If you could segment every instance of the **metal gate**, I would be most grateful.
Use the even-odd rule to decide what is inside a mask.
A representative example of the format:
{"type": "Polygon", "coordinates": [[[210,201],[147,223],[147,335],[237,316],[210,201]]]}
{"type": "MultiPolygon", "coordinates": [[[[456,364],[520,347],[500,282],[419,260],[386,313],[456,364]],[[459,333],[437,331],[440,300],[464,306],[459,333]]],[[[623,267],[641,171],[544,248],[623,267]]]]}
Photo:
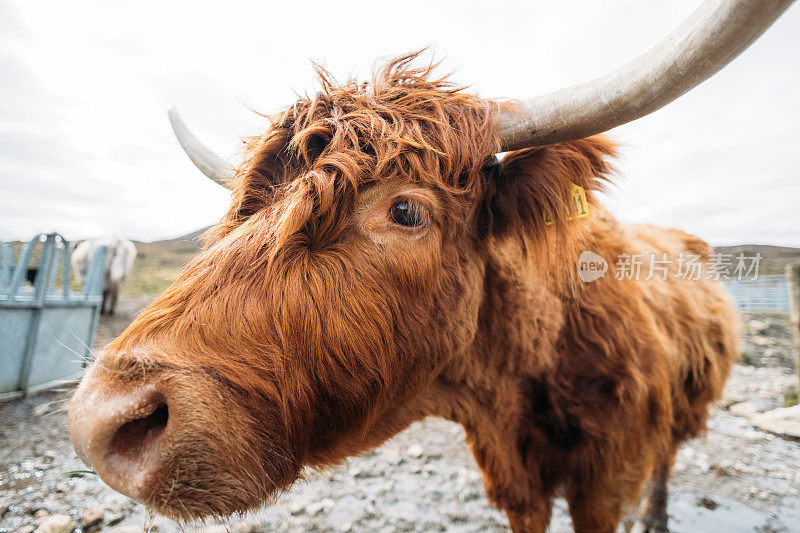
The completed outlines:
{"type": "Polygon", "coordinates": [[[16,264],[14,250],[8,243],[0,243],[0,400],[23,395],[52,387],[79,378],[89,357],[100,312],[105,272],[106,248],[101,246],[94,254],[81,291],[71,291],[70,244],[58,233],[43,234],[36,236],[21,249],[16,264]],[[39,258],[38,269],[30,269],[31,260],[37,254],[39,258]],[[26,284],[27,277],[32,277],[31,287],[26,284]]]}
{"type": "Polygon", "coordinates": [[[723,282],[733,297],[740,312],[760,314],[790,314],[790,286],[788,277],[784,275],[762,275],[755,279],[739,279],[731,278],[723,282]]]}

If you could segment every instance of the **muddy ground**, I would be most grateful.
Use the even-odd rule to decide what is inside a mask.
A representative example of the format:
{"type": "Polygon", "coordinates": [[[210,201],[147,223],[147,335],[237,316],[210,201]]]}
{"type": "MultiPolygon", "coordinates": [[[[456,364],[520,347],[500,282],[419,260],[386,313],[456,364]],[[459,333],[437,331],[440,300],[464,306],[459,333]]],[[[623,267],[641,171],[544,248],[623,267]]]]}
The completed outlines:
{"type": "MultiPolygon", "coordinates": [[[[244,533],[250,531],[508,531],[505,516],[488,505],[479,473],[458,425],[435,418],[416,424],[376,450],[325,473],[309,473],[307,480],[296,484],[292,491],[258,512],[231,519],[226,525],[196,524],[184,528],[244,533]]],[[[800,532],[800,443],[760,430],[728,410],[728,406],[749,399],[761,410],[779,406],[793,383],[791,341],[785,322],[774,318],[749,317],[743,341],[746,364],[737,364],[723,399],[714,409],[707,436],[690,442],[680,451],[671,485],[670,515],[673,532],[800,532]]],[[[134,533],[141,530],[176,531],[181,527],[165,519],[148,517],[141,506],[105,487],[95,476],[68,472],[85,468],[76,458],[68,439],[60,392],[50,392],[0,405],[0,532],[43,530],[69,518],[77,524],[95,522],[84,529],[134,533]]],[[[118,316],[101,321],[96,344],[101,345],[113,338],[149,300],[145,297],[123,299],[118,316]]],[[[564,501],[558,500],[550,531],[571,531],[564,501]]]]}

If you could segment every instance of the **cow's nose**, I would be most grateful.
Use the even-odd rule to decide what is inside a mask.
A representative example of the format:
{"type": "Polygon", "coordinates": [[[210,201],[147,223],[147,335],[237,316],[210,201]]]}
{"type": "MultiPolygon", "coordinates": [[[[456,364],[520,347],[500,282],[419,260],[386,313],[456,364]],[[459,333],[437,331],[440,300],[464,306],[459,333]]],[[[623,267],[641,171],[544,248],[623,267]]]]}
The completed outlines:
{"type": "Polygon", "coordinates": [[[71,401],[68,413],[69,431],[74,448],[82,460],[96,471],[99,476],[112,488],[138,501],[146,502],[152,492],[163,454],[159,452],[174,425],[166,396],[152,387],[138,388],[131,392],[107,394],[82,385],[71,401]]]}

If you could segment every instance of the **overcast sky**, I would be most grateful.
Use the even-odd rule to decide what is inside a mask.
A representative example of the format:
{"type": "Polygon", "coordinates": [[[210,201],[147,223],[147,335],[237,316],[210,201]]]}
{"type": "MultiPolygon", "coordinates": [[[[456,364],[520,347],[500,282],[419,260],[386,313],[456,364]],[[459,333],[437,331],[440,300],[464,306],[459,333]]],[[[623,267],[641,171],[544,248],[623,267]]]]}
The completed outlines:
{"type": "MultiPolygon", "coordinates": [[[[177,236],[218,221],[229,201],[228,194],[196,171],[174,140],[165,112],[174,103],[197,135],[223,156],[237,152],[241,138],[259,132],[267,123],[251,111],[272,112],[296,99],[295,94],[316,91],[309,59],[317,60],[342,79],[352,74],[366,79],[376,59],[431,45],[459,83],[469,84],[483,97],[527,97],[602,75],[646,50],[679,24],[700,1],[532,1],[479,3],[466,1],[326,2],[219,2],[2,0],[0,4],[0,239],[28,238],[38,231],[59,230],[71,240],[114,231],[143,241],[177,236]]],[[[794,6],[756,43],[715,77],[661,111],[610,132],[624,147],[620,175],[605,202],[621,220],[683,228],[715,244],[758,243],[800,246],[800,89],[800,8],[794,6]]]]}

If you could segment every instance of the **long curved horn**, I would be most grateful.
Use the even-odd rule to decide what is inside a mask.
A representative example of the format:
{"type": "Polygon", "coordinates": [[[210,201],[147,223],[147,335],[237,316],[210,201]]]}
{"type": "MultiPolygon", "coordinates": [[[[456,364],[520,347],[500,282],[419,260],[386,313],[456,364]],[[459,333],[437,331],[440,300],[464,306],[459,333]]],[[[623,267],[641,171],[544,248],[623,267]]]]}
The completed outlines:
{"type": "Polygon", "coordinates": [[[203,144],[199,140],[187,127],[174,107],[169,107],[168,116],[173,130],[183,149],[194,164],[208,177],[223,187],[230,188],[230,181],[234,175],[227,162],[203,144]]]}
{"type": "Polygon", "coordinates": [[[720,70],[759,37],[789,6],[794,0],[707,0],[667,37],[647,52],[604,77],[519,102],[503,103],[496,123],[503,146],[506,151],[586,137],[632,121],[659,109],[687,92],[720,70]]]}

